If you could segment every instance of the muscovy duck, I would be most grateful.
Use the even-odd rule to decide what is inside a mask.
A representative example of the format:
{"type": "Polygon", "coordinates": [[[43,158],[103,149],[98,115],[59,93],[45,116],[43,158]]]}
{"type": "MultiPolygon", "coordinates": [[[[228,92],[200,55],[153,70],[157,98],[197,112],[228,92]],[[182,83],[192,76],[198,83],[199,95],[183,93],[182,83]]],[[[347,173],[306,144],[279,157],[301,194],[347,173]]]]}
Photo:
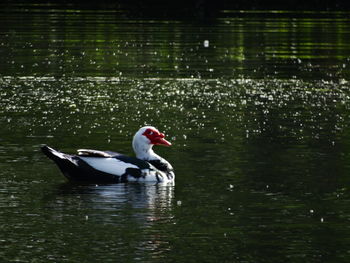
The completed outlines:
{"type": "Polygon", "coordinates": [[[46,155],[56,163],[62,172],[69,180],[78,181],[83,181],[97,183],[143,182],[169,182],[174,181],[175,177],[174,170],[170,163],[155,153],[152,148],[155,145],[160,145],[171,146],[171,143],[165,139],[165,135],[152,126],[146,126],[141,128],[134,136],[132,144],[136,157],[130,157],[116,152],[85,149],[78,149],[78,155],[65,154],[45,145],[41,147],[42,151],[46,155]]]}

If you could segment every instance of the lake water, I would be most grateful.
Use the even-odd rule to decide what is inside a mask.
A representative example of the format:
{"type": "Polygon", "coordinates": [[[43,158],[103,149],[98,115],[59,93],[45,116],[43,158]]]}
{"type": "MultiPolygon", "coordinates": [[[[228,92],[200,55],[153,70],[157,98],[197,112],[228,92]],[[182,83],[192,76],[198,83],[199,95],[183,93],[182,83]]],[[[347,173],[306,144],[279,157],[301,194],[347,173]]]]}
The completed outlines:
{"type": "Polygon", "coordinates": [[[95,10],[59,7],[54,5],[20,4],[0,7],[0,258],[2,262],[280,262],[350,262],[350,116],[350,17],[348,12],[220,11],[216,18],[206,23],[188,20],[147,19],[128,15],[127,10],[95,10]],[[118,151],[132,156],[131,142],[134,132],[145,124],[151,124],[164,131],[174,146],[167,148],[158,147],[156,151],[174,165],[176,173],[176,185],[131,184],[87,185],[67,182],[56,166],[39,151],[40,144],[47,144],[66,152],[74,152],[78,147],[118,151]]]}

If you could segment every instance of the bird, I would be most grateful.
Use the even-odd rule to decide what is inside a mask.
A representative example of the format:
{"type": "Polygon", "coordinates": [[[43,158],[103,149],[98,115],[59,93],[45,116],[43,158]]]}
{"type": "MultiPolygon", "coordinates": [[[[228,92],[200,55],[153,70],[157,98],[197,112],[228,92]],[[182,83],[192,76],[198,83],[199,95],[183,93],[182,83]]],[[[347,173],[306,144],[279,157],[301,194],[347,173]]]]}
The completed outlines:
{"type": "Polygon", "coordinates": [[[88,149],[78,149],[76,154],[67,154],[54,149],[46,145],[41,146],[42,152],[49,158],[55,162],[63,174],[68,180],[73,181],[97,183],[116,183],[139,182],[153,182],[158,183],[173,182],[175,179],[175,174],[172,165],[153,151],[153,145],[171,146],[172,144],[165,139],[165,135],[152,126],[144,126],[137,131],[134,136],[132,142],[132,146],[135,153],[136,157],[127,156],[120,153],[109,151],[104,151],[88,149]]]}

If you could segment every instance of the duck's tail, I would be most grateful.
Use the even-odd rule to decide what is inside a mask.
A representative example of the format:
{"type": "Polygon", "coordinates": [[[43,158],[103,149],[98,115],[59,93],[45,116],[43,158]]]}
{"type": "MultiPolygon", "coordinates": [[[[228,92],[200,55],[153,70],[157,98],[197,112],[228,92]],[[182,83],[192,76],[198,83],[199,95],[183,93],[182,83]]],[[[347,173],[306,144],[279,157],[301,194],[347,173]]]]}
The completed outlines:
{"type": "Polygon", "coordinates": [[[67,155],[52,148],[46,145],[42,145],[41,148],[42,152],[49,158],[56,162],[56,163],[67,158],[67,155]]]}
{"type": "Polygon", "coordinates": [[[76,170],[76,164],[75,164],[73,156],[68,154],[65,154],[50,147],[46,145],[42,145],[41,148],[42,152],[49,158],[55,162],[65,176],[69,179],[73,179],[71,176],[72,172],[76,170]]]}
{"type": "Polygon", "coordinates": [[[119,176],[115,176],[95,169],[88,164],[78,156],[66,154],[56,150],[44,144],[41,148],[42,152],[49,158],[55,162],[61,171],[67,179],[75,181],[97,182],[110,183],[115,183],[119,181],[119,176]]]}

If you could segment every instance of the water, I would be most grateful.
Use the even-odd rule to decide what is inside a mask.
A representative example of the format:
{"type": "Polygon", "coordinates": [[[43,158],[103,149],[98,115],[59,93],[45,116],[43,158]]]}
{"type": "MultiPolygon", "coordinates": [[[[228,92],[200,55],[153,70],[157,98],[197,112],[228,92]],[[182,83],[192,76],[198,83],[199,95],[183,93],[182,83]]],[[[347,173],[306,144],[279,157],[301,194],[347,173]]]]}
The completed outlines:
{"type": "Polygon", "coordinates": [[[348,189],[350,164],[349,109],[349,12],[221,11],[216,20],[204,24],[191,21],[137,18],[128,16],[127,10],[84,10],[26,4],[6,6],[0,10],[0,50],[1,54],[0,85],[0,260],[7,262],[196,262],[348,262],[350,257],[349,242],[350,198],[348,189]],[[82,185],[67,182],[53,163],[37,149],[44,143],[67,152],[73,152],[78,148],[110,149],[132,155],[131,140],[135,131],[144,124],[151,124],[164,131],[174,146],[167,148],[159,147],[155,150],[173,164],[177,176],[175,185],[82,185]]]}

